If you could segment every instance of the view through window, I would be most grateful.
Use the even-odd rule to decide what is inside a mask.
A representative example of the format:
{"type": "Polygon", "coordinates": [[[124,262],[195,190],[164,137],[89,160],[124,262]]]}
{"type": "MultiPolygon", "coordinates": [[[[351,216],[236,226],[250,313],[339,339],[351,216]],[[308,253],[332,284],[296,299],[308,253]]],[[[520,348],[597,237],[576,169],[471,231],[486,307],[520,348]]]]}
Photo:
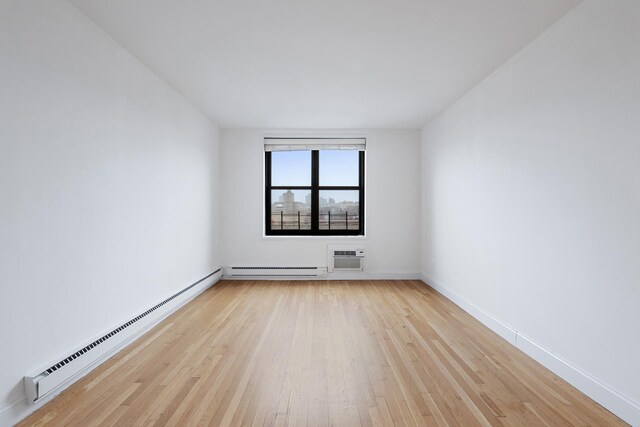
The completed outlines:
{"type": "Polygon", "coordinates": [[[266,235],[364,235],[364,150],[348,149],[338,146],[323,147],[319,146],[308,147],[302,146],[265,152],[266,214],[266,235]]]}

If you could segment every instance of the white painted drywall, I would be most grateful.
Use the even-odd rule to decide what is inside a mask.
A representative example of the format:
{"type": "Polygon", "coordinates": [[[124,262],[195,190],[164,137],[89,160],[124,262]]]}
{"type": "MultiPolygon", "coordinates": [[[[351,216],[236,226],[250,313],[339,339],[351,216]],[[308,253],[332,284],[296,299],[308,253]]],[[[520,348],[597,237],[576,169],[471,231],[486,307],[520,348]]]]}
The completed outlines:
{"type": "Polygon", "coordinates": [[[367,246],[367,273],[379,277],[416,277],[419,272],[419,155],[420,144],[419,131],[325,131],[308,131],[235,129],[221,131],[221,166],[223,187],[221,200],[222,234],[225,266],[327,266],[327,243],[351,244],[356,241],[367,246]],[[366,238],[348,237],[338,238],[310,237],[263,237],[264,186],[263,175],[263,138],[265,134],[274,135],[363,135],[367,137],[366,167],[366,238]]]}
{"type": "Polygon", "coordinates": [[[220,262],[218,231],[218,129],[195,108],[65,1],[4,1],[0,10],[0,391],[0,411],[23,397],[22,377],[147,308],[212,271],[220,262]]]}
{"type": "Polygon", "coordinates": [[[635,402],[640,400],[640,3],[632,0],[602,1],[585,1],[423,130],[422,140],[422,271],[434,281],[635,402]]]}

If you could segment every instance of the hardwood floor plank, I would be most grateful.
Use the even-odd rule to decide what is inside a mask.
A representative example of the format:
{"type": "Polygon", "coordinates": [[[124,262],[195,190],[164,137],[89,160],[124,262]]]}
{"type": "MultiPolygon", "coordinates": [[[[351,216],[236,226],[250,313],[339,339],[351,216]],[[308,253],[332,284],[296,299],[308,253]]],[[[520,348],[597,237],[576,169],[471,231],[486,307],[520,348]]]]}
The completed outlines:
{"type": "Polygon", "coordinates": [[[202,425],[229,426],[512,426],[605,426],[625,425],[622,421],[476,321],[471,316],[420,281],[223,281],[212,287],[22,422],[23,426],[157,425],[168,426],[202,425]]]}

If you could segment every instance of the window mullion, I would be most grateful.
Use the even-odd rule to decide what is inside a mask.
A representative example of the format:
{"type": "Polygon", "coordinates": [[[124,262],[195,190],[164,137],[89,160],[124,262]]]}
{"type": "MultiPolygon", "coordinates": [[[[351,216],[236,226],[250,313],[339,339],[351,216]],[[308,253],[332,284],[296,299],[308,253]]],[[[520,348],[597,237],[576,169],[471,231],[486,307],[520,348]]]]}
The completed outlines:
{"type": "Polygon", "coordinates": [[[317,233],[319,229],[319,150],[312,150],[311,179],[311,202],[312,200],[311,209],[311,227],[312,231],[317,233]]]}

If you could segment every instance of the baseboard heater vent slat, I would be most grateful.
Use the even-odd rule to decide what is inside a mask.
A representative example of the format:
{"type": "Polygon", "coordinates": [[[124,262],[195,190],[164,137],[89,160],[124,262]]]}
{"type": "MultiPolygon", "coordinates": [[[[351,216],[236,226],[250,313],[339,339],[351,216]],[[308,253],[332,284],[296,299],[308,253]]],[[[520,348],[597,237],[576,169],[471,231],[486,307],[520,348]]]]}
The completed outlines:
{"type": "Polygon", "coordinates": [[[268,278],[269,277],[318,277],[326,275],[326,267],[283,267],[277,266],[257,267],[249,266],[247,267],[227,267],[225,270],[225,277],[241,277],[248,278],[252,277],[257,278],[264,277],[268,278]]]}
{"type": "Polygon", "coordinates": [[[213,272],[152,307],[144,312],[104,335],[72,354],[47,368],[35,375],[25,377],[24,382],[28,403],[31,404],[59,386],[117,346],[118,342],[110,346],[108,341],[115,336],[128,329],[129,335],[135,334],[135,332],[144,328],[148,322],[139,322],[152,313],[200,284],[204,281],[222,272],[221,267],[213,272]]]}

